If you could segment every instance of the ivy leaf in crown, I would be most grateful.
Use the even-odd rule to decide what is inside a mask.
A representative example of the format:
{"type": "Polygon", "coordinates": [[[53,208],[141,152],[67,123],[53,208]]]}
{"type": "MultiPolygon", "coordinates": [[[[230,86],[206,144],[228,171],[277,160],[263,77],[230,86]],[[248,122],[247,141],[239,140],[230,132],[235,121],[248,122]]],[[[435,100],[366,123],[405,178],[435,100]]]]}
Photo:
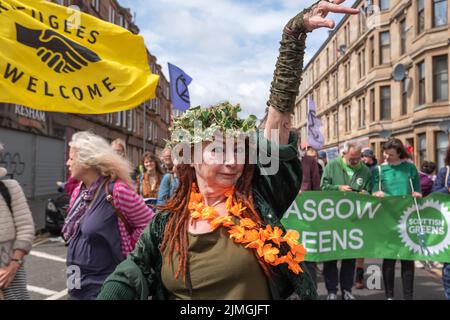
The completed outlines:
{"type": "Polygon", "coordinates": [[[234,137],[238,137],[256,130],[256,124],[257,120],[256,116],[251,115],[246,119],[240,119],[237,114],[242,110],[239,104],[234,105],[228,102],[224,102],[209,108],[203,108],[199,106],[189,109],[182,115],[174,119],[171,129],[171,140],[166,142],[168,146],[172,147],[179,143],[195,144],[204,141],[213,141],[213,137],[218,131],[234,137]]]}

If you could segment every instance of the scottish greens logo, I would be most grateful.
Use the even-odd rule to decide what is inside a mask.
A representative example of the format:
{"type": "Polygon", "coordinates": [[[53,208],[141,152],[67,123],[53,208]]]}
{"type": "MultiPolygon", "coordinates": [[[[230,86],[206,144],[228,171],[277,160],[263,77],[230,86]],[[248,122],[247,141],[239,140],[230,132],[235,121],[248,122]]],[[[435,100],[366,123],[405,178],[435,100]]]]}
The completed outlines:
{"type": "Polygon", "coordinates": [[[443,204],[435,200],[426,200],[420,207],[420,220],[414,205],[406,209],[403,213],[399,221],[399,231],[401,240],[409,249],[415,253],[427,256],[441,253],[448,249],[450,245],[450,232],[449,228],[450,222],[450,213],[448,208],[443,204]]]}

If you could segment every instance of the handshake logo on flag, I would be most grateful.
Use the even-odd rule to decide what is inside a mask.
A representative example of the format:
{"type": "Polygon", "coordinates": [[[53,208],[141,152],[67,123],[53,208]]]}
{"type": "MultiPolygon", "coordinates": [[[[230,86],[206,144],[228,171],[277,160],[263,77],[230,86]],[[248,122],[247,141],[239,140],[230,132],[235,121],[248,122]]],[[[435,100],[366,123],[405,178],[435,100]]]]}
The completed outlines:
{"type": "Polygon", "coordinates": [[[85,47],[80,45],[50,29],[44,30],[36,30],[27,28],[17,23],[16,22],[17,40],[18,42],[37,50],[37,56],[51,69],[58,73],[70,73],[78,71],[85,67],[87,67],[89,63],[94,63],[100,61],[101,59],[96,53],[85,47]]]}

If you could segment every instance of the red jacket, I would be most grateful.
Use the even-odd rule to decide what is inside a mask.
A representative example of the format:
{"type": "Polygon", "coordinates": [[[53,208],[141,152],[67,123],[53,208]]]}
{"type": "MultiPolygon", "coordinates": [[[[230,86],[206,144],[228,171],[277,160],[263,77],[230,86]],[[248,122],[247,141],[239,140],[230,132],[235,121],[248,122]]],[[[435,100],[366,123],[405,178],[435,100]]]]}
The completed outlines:
{"type": "Polygon", "coordinates": [[[320,180],[319,165],[316,157],[310,156],[305,155],[302,159],[302,166],[303,176],[301,188],[301,191],[309,191],[320,190],[320,180]]]}

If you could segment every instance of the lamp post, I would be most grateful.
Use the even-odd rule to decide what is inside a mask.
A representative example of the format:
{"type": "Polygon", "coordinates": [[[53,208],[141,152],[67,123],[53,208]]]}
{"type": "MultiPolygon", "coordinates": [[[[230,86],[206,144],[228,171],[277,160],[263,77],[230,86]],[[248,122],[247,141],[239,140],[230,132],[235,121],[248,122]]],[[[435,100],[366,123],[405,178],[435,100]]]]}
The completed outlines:
{"type": "Polygon", "coordinates": [[[143,128],[143,154],[145,154],[146,150],[146,139],[147,125],[146,112],[147,108],[145,102],[143,105],[144,109],[144,113],[143,128]]]}

